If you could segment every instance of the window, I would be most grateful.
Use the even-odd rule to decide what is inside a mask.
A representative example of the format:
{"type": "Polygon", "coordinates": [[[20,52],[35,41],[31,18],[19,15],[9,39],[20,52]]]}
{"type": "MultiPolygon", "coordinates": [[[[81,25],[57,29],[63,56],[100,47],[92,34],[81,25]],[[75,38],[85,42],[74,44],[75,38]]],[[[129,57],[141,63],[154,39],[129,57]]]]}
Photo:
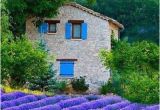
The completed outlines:
{"type": "Polygon", "coordinates": [[[57,23],[60,23],[60,20],[47,20],[44,22],[48,23],[48,33],[56,33],[57,31],[57,23]]]}
{"type": "Polygon", "coordinates": [[[49,28],[48,32],[51,33],[56,33],[57,32],[56,27],[56,23],[52,24],[54,23],[50,24],[49,23],[49,28]]]}
{"type": "Polygon", "coordinates": [[[81,24],[77,24],[79,23],[75,24],[72,24],[72,39],[81,39],[81,24]]]}
{"type": "Polygon", "coordinates": [[[65,37],[67,40],[72,39],[79,39],[86,40],[87,38],[87,33],[88,33],[87,29],[88,31],[87,27],[87,23],[86,23],[82,20],[68,20],[70,21],[66,22],[65,27],[65,37]]]}
{"type": "Polygon", "coordinates": [[[76,62],[73,62],[78,60],[76,59],[57,59],[57,61],[60,61],[60,76],[69,77],[73,77],[74,75],[74,63],[76,62]]]}
{"type": "Polygon", "coordinates": [[[82,30],[81,24],[85,22],[82,20],[69,20],[68,22],[72,24],[72,37],[71,35],[72,39],[81,39],[82,35],[81,37],[82,32],[81,28],[82,30]]]}

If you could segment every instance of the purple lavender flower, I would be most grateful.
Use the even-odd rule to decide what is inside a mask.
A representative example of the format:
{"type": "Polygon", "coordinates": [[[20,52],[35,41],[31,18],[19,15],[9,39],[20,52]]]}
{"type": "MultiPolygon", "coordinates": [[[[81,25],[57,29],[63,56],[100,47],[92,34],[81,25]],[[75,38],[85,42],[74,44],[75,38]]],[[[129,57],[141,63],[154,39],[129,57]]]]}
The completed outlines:
{"type": "Polygon", "coordinates": [[[39,100],[43,99],[47,97],[46,95],[38,95],[36,96],[38,99],[39,100]]]}
{"type": "Polygon", "coordinates": [[[19,98],[20,97],[22,97],[26,95],[25,93],[21,92],[15,92],[11,93],[5,94],[1,96],[1,101],[4,102],[2,101],[7,101],[19,98]]]}
{"type": "Polygon", "coordinates": [[[0,97],[5,94],[4,90],[1,88],[0,89],[0,97]]]}
{"type": "Polygon", "coordinates": [[[74,107],[69,107],[68,110],[85,110],[92,109],[101,108],[109,104],[111,104],[119,102],[123,100],[121,97],[115,96],[111,96],[107,97],[100,99],[88,102],[84,103],[80,104],[82,105],[72,106],[74,107]]]}
{"type": "Polygon", "coordinates": [[[77,105],[79,106],[75,106],[67,108],[61,109],[64,110],[89,110],[87,109],[83,106],[77,105]]]}
{"type": "Polygon", "coordinates": [[[5,101],[1,103],[1,109],[3,109],[9,107],[16,106],[17,104],[15,102],[5,101]]]}
{"type": "Polygon", "coordinates": [[[1,103],[1,107],[2,109],[6,108],[20,105],[26,103],[36,101],[39,99],[37,98],[33,95],[26,95],[26,96],[18,98],[18,99],[7,101],[5,101],[1,103]]]}
{"type": "Polygon", "coordinates": [[[56,105],[49,105],[39,108],[31,109],[34,110],[62,110],[62,109],[59,105],[55,104],[56,105]]]}
{"type": "Polygon", "coordinates": [[[90,101],[99,99],[102,98],[98,95],[86,95],[85,98],[86,98],[90,101]]]}
{"type": "Polygon", "coordinates": [[[159,110],[160,108],[160,106],[158,105],[151,105],[153,106],[149,106],[142,110],[159,110]]]}
{"type": "Polygon", "coordinates": [[[70,97],[62,95],[60,96],[58,96],[48,97],[41,100],[29,103],[27,103],[20,105],[16,107],[13,107],[5,109],[6,110],[10,110],[14,109],[15,110],[27,110],[36,108],[41,107],[48,105],[54,104],[62,100],[68,99],[70,97]]]}
{"type": "Polygon", "coordinates": [[[129,105],[131,103],[128,101],[121,101],[123,102],[119,102],[114,104],[107,105],[107,106],[102,109],[104,110],[118,110],[125,107],[129,105]]]}
{"type": "Polygon", "coordinates": [[[1,87],[0,90],[1,93],[5,93],[3,89],[1,87]]]}
{"type": "Polygon", "coordinates": [[[142,109],[143,105],[137,104],[138,103],[135,103],[131,104],[127,106],[120,110],[138,110],[142,109]]]}
{"type": "Polygon", "coordinates": [[[60,108],[65,108],[70,107],[76,105],[78,105],[85,102],[89,102],[88,101],[86,98],[82,97],[78,97],[76,98],[72,98],[67,100],[61,101],[58,103],[56,103],[62,107],[60,108]]]}

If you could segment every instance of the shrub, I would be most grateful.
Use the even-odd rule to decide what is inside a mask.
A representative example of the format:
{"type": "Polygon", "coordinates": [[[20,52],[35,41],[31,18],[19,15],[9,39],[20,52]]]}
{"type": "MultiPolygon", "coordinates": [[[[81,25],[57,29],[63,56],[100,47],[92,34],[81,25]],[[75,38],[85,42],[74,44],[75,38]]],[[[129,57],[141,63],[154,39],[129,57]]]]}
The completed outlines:
{"type": "Polygon", "coordinates": [[[102,96],[92,94],[88,95],[87,95],[84,97],[90,101],[95,100],[102,98],[100,97],[102,96]]]}
{"type": "Polygon", "coordinates": [[[14,92],[6,94],[5,94],[1,96],[1,100],[3,101],[7,101],[11,100],[25,96],[26,94],[22,92],[14,92]]]}
{"type": "Polygon", "coordinates": [[[124,92],[123,96],[128,99],[135,102],[148,103],[157,103],[157,102],[159,99],[159,83],[158,79],[159,81],[158,75],[157,73],[153,73],[154,75],[154,77],[150,77],[144,74],[140,73],[139,73],[138,77],[136,73],[131,73],[133,74],[128,75],[128,81],[127,79],[128,83],[126,85],[125,83],[124,92]]]}
{"type": "Polygon", "coordinates": [[[4,84],[6,80],[8,82],[10,86],[14,87],[16,86],[20,86],[22,87],[26,82],[30,82],[32,78],[34,80],[35,77],[47,73],[49,68],[49,65],[46,59],[48,58],[48,56],[46,52],[39,48],[38,49],[38,45],[34,44],[29,40],[27,39],[23,39],[9,42],[7,39],[2,42],[2,50],[1,48],[2,53],[1,58],[2,56],[2,65],[1,69],[2,73],[1,72],[2,83],[4,84]]]}
{"type": "Polygon", "coordinates": [[[89,85],[87,84],[86,83],[85,78],[83,77],[79,77],[81,78],[76,78],[71,81],[72,86],[74,90],[80,92],[84,92],[88,90],[89,85]]]}
{"type": "Polygon", "coordinates": [[[103,98],[96,100],[94,100],[89,102],[83,103],[80,105],[75,106],[67,108],[70,110],[77,110],[78,107],[78,110],[83,110],[96,109],[104,107],[106,105],[113,104],[119,102],[123,100],[121,97],[115,96],[111,96],[103,98]]]}
{"type": "Polygon", "coordinates": [[[156,44],[149,42],[145,41],[141,42],[136,42],[132,44],[122,41],[117,41],[119,42],[115,42],[114,47],[110,52],[103,49],[100,53],[100,57],[102,61],[102,62],[106,68],[110,68],[112,70],[111,75],[111,81],[107,86],[106,84],[105,88],[110,88],[111,92],[115,93],[129,99],[133,101],[144,103],[158,103],[158,88],[157,90],[158,84],[158,73],[159,69],[158,68],[159,62],[158,64],[159,58],[159,48],[156,44]]]}
{"type": "Polygon", "coordinates": [[[132,104],[130,102],[125,100],[126,101],[122,101],[114,104],[108,105],[102,109],[106,110],[118,110],[124,108],[124,107],[130,105],[128,104],[132,104]]]}
{"type": "Polygon", "coordinates": [[[109,93],[108,92],[108,84],[106,82],[105,84],[101,85],[100,89],[100,93],[103,94],[109,93]]]}
{"type": "Polygon", "coordinates": [[[82,97],[78,97],[74,98],[68,99],[58,103],[56,104],[60,105],[61,108],[65,108],[73,106],[82,104],[83,103],[88,102],[88,100],[86,98],[82,97]]]}
{"type": "Polygon", "coordinates": [[[20,105],[25,103],[34,102],[32,101],[37,101],[38,99],[36,96],[32,95],[25,95],[27,96],[20,97],[14,100],[9,101],[5,101],[1,103],[1,108],[3,109],[11,107],[20,105]],[[6,107],[6,105],[7,105],[7,106],[6,107]]]}
{"type": "Polygon", "coordinates": [[[8,108],[5,110],[27,110],[36,108],[41,107],[48,105],[52,105],[57,103],[63,100],[65,100],[69,98],[68,96],[62,95],[60,96],[56,96],[44,98],[44,99],[29,103],[23,104],[21,105],[8,108]]]}
{"type": "Polygon", "coordinates": [[[67,87],[67,83],[64,81],[61,81],[57,82],[57,86],[56,84],[57,90],[59,90],[61,92],[65,91],[66,87],[67,87]]]}
{"type": "Polygon", "coordinates": [[[36,90],[33,91],[25,88],[13,88],[9,86],[2,86],[2,87],[6,93],[14,92],[19,91],[27,94],[31,94],[40,95],[45,94],[43,92],[36,90]]]}

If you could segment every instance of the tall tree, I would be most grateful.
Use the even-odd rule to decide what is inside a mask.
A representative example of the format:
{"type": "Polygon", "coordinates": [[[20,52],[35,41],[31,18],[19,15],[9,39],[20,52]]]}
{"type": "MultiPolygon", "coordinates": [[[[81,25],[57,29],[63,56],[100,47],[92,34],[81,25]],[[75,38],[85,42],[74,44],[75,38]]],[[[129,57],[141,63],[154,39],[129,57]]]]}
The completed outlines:
{"type": "MultiPolygon", "coordinates": [[[[65,3],[76,1],[77,0],[7,0],[7,2],[6,4],[8,9],[10,13],[10,18],[9,18],[11,25],[10,30],[11,28],[11,30],[15,36],[20,36],[25,33],[25,23],[28,18],[33,17],[35,18],[34,22],[37,26],[40,22],[42,22],[44,17],[49,17],[47,18],[54,17],[58,14],[58,8],[64,4],[65,3]]],[[[87,0],[88,2],[86,3],[91,3],[95,1],[96,0],[87,0]]]]}
{"type": "Polygon", "coordinates": [[[28,19],[30,17],[34,17],[36,18],[35,21],[37,25],[39,21],[42,21],[42,18],[47,17],[54,17],[58,12],[58,8],[64,4],[65,3],[69,1],[67,0],[6,0],[8,1],[6,5],[10,13],[10,20],[9,18],[12,27],[11,28],[12,31],[14,35],[19,36],[25,33],[25,25],[26,19],[28,19]]]}
{"type": "Polygon", "coordinates": [[[79,3],[101,13],[105,15],[113,18],[117,20],[123,24],[125,28],[121,35],[123,35],[120,37],[124,38],[127,37],[130,43],[131,42],[139,40],[149,40],[158,43],[159,39],[159,32],[158,34],[159,29],[158,24],[159,20],[159,16],[158,12],[159,6],[158,0],[97,0],[95,5],[91,6],[87,5],[86,4],[85,0],[79,0],[79,3]]]}

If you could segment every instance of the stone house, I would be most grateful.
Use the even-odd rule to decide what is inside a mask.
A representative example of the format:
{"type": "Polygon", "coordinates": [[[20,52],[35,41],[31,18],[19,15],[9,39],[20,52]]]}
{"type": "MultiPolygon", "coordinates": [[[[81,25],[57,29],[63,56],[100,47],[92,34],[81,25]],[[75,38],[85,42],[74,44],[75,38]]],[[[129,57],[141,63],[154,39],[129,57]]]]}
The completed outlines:
{"type": "MultiPolygon", "coordinates": [[[[90,90],[93,91],[97,90],[97,89],[100,85],[108,80],[110,76],[110,71],[105,69],[100,60],[98,56],[99,50],[102,48],[109,50],[111,49],[111,33],[115,32],[114,33],[115,36],[118,40],[120,30],[123,29],[123,25],[113,19],[96,12],[92,10],[75,3],[69,3],[71,4],[66,4],[63,6],[59,8],[59,14],[54,18],[46,18],[45,20],[45,24],[44,24],[40,26],[42,27],[38,28],[43,30],[43,26],[44,27],[45,34],[44,32],[44,37],[50,50],[50,53],[56,55],[55,69],[57,70],[57,77],[63,79],[68,79],[76,77],[84,76],[86,77],[86,81],[90,86],[90,90]]],[[[32,20],[33,19],[28,19],[26,23],[26,32],[30,39],[35,40],[39,38],[41,30],[37,31],[39,30],[33,25],[32,20]]]]}

